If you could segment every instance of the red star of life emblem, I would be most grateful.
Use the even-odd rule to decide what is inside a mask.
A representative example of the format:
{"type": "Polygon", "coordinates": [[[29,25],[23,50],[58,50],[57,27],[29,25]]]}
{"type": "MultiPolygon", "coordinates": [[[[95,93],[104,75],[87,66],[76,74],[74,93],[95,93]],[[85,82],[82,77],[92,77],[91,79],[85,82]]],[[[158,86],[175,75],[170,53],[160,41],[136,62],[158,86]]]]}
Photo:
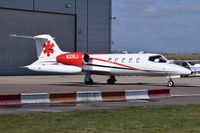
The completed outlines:
{"type": "Polygon", "coordinates": [[[54,44],[49,41],[46,41],[48,42],[44,44],[43,47],[44,48],[43,52],[45,55],[46,53],[48,57],[51,56],[49,55],[54,53],[53,46],[54,48],[54,44]]]}

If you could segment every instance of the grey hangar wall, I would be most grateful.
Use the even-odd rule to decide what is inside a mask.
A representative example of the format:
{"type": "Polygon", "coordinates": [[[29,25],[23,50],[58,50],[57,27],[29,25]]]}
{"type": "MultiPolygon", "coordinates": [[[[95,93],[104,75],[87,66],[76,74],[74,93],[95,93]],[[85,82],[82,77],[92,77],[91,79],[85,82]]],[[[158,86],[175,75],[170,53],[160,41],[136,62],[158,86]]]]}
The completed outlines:
{"type": "Polygon", "coordinates": [[[1,44],[0,53],[0,75],[18,75],[39,74],[43,74],[41,73],[34,72],[18,67],[28,65],[37,60],[35,42],[36,41],[28,39],[10,38],[9,35],[11,34],[28,35],[49,34],[55,37],[57,42],[59,46],[63,51],[76,52],[83,52],[94,53],[98,52],[109,53],[111,48],[111,16],[112,0],[0,0],[0,46],[1,44]]]}

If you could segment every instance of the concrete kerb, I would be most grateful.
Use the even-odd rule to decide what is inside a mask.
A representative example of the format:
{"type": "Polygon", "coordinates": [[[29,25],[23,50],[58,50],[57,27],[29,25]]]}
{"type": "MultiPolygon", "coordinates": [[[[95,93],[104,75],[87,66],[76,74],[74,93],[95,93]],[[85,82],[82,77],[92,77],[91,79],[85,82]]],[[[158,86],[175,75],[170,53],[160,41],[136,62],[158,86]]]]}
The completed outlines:
{"type": "Polygon", "coordinates": [[[160,89],[156,90],[150,89],[152,90],[135,90],[115,91],[105,91],[107,92],[100,91],[80,91],[76,92],[60,93],[26,93],[11,95],[0,95],[0,105],[15,104],[31,104],[50,103],[69,103],[97,101],[109,101],[128,100],[146,100],[154,98],[160,98],[169,97],[170,95],[170,89],[160,89]]]}

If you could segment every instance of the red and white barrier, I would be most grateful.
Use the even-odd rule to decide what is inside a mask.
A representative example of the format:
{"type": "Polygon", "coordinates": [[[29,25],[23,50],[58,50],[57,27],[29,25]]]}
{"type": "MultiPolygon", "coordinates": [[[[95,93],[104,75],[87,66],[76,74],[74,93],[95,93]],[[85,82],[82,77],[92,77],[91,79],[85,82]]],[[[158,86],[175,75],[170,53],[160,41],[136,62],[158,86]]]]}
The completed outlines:
{"type": "Polygon", "coordinates": [[[106,92],[100,91],[82,91],[78,92],[58,93],[26,93],[11,95],[12,94],[6,95],[0,95],[0,105],[15,104],[30,104],[49,103],[55,103],[68,102],[66,103],[73,102],[92,101],[106,101],[125,100],[143,99],[160,98],[165,97],[169,97],[170,95],[170,89],[151,89],[149,90],[135,90],[115,91],[104,91],[106,92]]]}

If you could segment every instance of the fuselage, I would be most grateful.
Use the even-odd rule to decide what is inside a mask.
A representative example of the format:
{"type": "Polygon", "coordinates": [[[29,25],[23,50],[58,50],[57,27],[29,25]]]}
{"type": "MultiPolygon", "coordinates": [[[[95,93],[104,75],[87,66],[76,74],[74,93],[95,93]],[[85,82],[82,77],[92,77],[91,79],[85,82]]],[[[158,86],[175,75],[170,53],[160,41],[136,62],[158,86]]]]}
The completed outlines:
{"type": "Polygon", "coordinates": [[[89,59],[85,59],[86,54],[77,53],[73,53],[71,56],[70,53],[68,53],[58,56],[57,61],[61,63],[68,64],[66,65],[72,64],[76,66],[82,67],[83,71],[85,72],[89,72],[93,74],[114,75],[127,75],[132,76],[130,75],[153,76],[168,76],[185,75],[192,74],[190,70],[181,66],[176,65],[167,63],[167,59],[163,56],[159,54],[153,54],[149,53],[139,54],[138,53],[134,54],[91,54],[87,55],[89,59]],[[84,60],[81,62],[82,58],[84,60]]]}

